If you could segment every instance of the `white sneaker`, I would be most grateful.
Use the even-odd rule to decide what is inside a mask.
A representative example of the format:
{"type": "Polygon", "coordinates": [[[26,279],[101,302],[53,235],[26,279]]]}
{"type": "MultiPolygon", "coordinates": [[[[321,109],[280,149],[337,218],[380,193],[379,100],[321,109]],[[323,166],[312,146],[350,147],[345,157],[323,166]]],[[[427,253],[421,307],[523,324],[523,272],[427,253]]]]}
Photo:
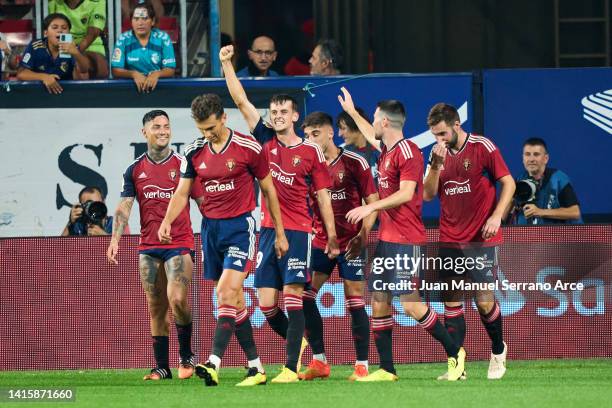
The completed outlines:
{"type": "Polygon", "coordinates": [[[503,353],[499,354],[500,355],[491,354],[490,364],[489,365],[487,379],[501,379],[504,375],[506,371],[506,360],[507,352],[508,348],[506,343],[504,341],[504,349],[503,353]]]}
{"type": "MultiPolygon", "coordinates": [[[[445,372],[445,373],[437,377],[437,380],[442,381],[447,381],[448,379],[448,372],[445,372]]],[[[464,371],[460,377],[459,379],[462,380],[466,380],[467,378],[466,371],[464,371]]]]}

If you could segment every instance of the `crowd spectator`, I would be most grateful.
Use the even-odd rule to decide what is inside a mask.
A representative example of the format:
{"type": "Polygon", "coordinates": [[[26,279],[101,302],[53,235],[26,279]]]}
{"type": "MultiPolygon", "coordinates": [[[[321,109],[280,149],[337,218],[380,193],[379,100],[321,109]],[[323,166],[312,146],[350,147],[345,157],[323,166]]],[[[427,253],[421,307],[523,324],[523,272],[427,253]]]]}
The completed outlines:
{"type": "Polygon", "coordinates": [[[107,216],[107,210],[101,190],[97,187],[93,186],[89,186],[82,189],[79,194],[79,202],[73,205],[70,212],[69,221],[61,234],[63,236],[81,236],[108,235],[112,233],[113,216],[107,216]],[[92,208],[91,203],[95,203],[92,208]]]}
{"type": "Polygon", "coordinates": [[[239,77],[274,77],[279,75],[275,70],[270,69],[277,57],[277,52],[275,49],[275,43],[270,37],[264,36],[258,36],[253,41],[250,48],[247,52],[249,60],[248,65],[235,74],[239,77]]]}
{"type": "Polygon", "coordinates": [[[113,76],[117,78],[129,78],[133,80],[139,92],[151,92],[156,88],[159,78],[171,77],[175,75],[176,62],[172,42],[168,34],[161,30],[154,27],[156,20],[155,8],[149,2],[134,6],[130,14],[132,25],[132,30],[122,33],[115,44],[111,63],[113,76]]]}
{"type": "Polygon", "coordinates": [[[59,94],[64,90],[58,81],[73,79],[74,73],[86,74],[89,66],[89,60],[78,49],[75,42],[60,42],[60,34],[70,33],[71,21],[65,15],[58,13],[48,14],[43,22],[44,38],[32,41],[25,50],[18,69],[17,78],[24,81],[41,81],[50,93],[59,94]]]}
{"type": "Polygon", "coordinates": [[[341,73],[340,69],[343,62],[343,52],[341,47],[334,39],[322,39],[316,45],[309,60],[310,66],[310,74],[322,76],[337,75],[341,73]]]}
{"type": "Polygon", "coordinates": [[[70,33],[72,34],[80,52],[87,56],[89,60],[89,73],[84,75],[79,75],[74,79],[79,79],[108,78],[109,73],[105,47],[101,37],[104,31],[106,24],[106,0],[49,0],[48,13],[61,13],[68,17],[71,23],[71,28],[70,33]]]}

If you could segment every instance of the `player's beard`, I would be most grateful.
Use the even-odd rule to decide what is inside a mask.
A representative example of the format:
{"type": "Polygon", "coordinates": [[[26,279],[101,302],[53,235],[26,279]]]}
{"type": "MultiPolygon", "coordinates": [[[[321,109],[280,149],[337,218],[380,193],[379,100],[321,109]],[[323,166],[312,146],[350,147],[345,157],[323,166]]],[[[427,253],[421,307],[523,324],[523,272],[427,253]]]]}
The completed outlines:
{"type": "Polygon", "coordinates": [[[457,147],[458,137],[458,133],[453,130],[455,129],[452,129],[452,137],[450,141],[448,143],[447,141],[446,147],[449,149],[454,149],[457,147]]]}

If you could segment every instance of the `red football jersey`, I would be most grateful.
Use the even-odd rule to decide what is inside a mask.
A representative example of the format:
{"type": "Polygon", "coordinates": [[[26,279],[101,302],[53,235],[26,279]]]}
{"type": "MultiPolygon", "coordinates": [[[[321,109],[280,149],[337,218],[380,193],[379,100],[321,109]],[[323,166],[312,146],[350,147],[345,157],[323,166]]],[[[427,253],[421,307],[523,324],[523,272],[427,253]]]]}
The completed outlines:
{"type": "MultiPolygon", "coordinates": [[[[495,181],[502,177],[510,174],[499,150],[489,139],[469,133],[466,141],[460,151],[454,154],[449,151],[446,156],[440,175],[438,193],[441,207],[440,226],[440,242],[458,243],[483,242],[481,229],[493,212],[496,206],[496,192],[495,181]]],[[[502,233],[500,228],[497,234],[485,242],[493,244],[502,243],[502,233]]]]}
{"type": "Polygon", "coordinates": [[[417,185],[412,199],[398,207],[380,211],[379,215],[380,221],[380,240],[388,242],[407,244],[422,244],[426,242],[425,228],[422,219],[423,185],[423,172],[424,163],[422,154],[417,145],[407,139],[402,139],[389,150],[383,143],[381,155],[378,162],[379,182],[379,195],[381,200],[398,191],[400,186],[400,181],[415,181],[417,185]]]}
{"type": "MultiPolygon", "coordinates": [[[[261,118],[253,132],[253,134],[262,144],[278,196],[284,228],[288,230],[294,230],[308,232],[312,232],[312,220],[308,202],[310,185],[316,190],[331,188],[331,182],[324,156],[318,145],[306,140],[297,145],[288,147],[282,144],[278,139],[273,129],[266,127],[261,118]]],[[[273,222],[267,210],[264,199],[262,201],[262,227],[273,228],[273,222]]]]}
{"type": "MultiPolygon", "coordinates": [[[[337,238],[341,252],[345,251],[347,243],[359,232],[362,223],[354,224],[348,222],[345,217],[350,210],[362,205],[362,199],[377,192],[369,164],[361,155],[342,149],[338,156],[327,168],[332,181],[332,186],[329,190],[334,216],[337,238]]],[[[311,188],[311,199],[313,204],[315,235],[313,246],[323,249],[327,243],[327,236],[316,198],[316,191],[311,188]]]]}
{"type": "Polygon", "coordinates": [[[226,144],[220,152],[214,152],[210,143],[200,137],[185,149],[185,159],[184,164],[181,168],[181,177],[194,179],[194,183],[201,183],[204,201],[201,208],[204,216],[215,219],[233,218],[252,211],[255,207],[254,178],[263,179],[268,175],[269,171],[261,146],[252,138],[231,130],[226,144]]]}
{"type": "Polygon", "coordinates": [[[168,249],[175,248],[194,248],[194,241],[189,212],[189,203],[171,225],[172,244],[162,244],[158,239],[157,233],[164,217],[170,200],[177,188],[180,177],[179,171],[183,157],[175,153],[170,154],[168,158],[157,164],[145,153],[136,159],[128,168],[123,176],[123,185],[120,197],[136,197],[139,204],[140,213],[141,233],[139,243],[139,250],[158,248],[168,249]]]}

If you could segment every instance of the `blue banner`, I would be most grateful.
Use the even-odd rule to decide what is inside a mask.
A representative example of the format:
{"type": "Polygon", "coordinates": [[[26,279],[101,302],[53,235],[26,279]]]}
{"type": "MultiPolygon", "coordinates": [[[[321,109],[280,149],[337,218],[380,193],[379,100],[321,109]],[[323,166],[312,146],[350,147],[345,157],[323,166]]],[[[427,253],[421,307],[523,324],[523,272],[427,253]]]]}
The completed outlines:
{"type": "Polygon", "coordinates": [[[612,149],[612,68],[592,68],[586,69],[495,70],[484,71],[484,94],[485,134],[499,146],[513,175],[518,176],[524,169],[522,162],[522,144],[528,137],[540,137],[547,142],[550,157],[549,167],[560,169],[568,175],[577,194],[583,214],[600,214],[612,212],[612,179],[602,174],[610,165],[608,154],[612,149]]]}

